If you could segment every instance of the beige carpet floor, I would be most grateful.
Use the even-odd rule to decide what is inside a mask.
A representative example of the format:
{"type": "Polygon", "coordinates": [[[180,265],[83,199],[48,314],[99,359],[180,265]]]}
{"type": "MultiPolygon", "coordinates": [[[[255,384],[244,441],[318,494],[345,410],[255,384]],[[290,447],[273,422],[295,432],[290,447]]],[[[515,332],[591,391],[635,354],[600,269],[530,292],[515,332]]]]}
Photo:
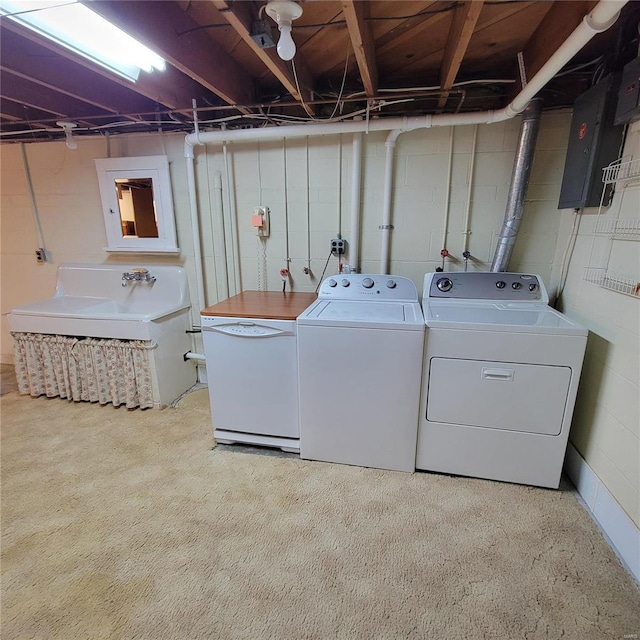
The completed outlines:
{"type": "Polygon", "coordinates": [[[149,639],[464,639],[620,639],[640,634],[640,593],[570,490],[555,491],[423,473],[407,474],[305,461],[295,457],[261,455],[213,446],[205,389],[186,396],[176,409],[135,411],[8,394],[1,398],[2,438],[2,639],[149,639]]]}

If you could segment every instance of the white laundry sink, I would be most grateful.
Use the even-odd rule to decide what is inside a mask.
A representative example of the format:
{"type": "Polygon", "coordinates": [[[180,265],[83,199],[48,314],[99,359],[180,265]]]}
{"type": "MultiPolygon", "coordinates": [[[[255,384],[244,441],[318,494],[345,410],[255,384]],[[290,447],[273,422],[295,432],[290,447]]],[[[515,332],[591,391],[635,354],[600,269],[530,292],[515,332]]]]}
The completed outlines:
{"type": "Polygon", "coordinates": [[[109,265],[69,264],[59,266],[56,291],[53,297],[33,302],[14,308],[7,318],[11,331],[108,338],[149,340],[156,337],[154,327],[164,319],[182,312],[186,314],[190,306],[186,271],[180,266],[145,266],[151,276],[155,276],[155,281],[123,280],[123,274],[136,269],[141,265],[109,265]]]}

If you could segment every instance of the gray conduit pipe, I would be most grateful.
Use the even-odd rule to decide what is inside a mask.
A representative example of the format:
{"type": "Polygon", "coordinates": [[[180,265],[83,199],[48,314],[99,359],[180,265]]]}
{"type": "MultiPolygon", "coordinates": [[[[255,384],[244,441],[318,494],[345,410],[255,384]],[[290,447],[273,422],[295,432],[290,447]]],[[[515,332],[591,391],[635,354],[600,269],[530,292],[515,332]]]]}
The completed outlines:
{"type": "Polygon", "coordinates": [[[519,230],[523,214],[525,197],[532,167],[542,108],[542,102],[539,98],[531,101],[523,113],[510,187],[506,206],[505,217],[497,244],[491,267],[492,272],[506,271],[510,260],[519,230]]]}

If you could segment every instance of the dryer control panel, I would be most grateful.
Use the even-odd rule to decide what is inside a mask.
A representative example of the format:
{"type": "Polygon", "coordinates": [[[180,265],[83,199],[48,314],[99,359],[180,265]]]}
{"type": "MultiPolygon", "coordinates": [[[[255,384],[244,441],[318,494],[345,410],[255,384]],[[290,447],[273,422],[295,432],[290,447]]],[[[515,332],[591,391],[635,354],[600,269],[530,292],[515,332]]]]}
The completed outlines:
{"type": "Polygon", "coordinates": [[[344,300],[362,300],[418,302],[417,289],[412,280],[401,276],[378,274],[352,274],[339,274],[328,278],[323,281],[319,292],[319,298],[324,298],[344,300]]]}
{"type": "Polygon", "coordinates": [[[537,275],[505,272],[438,272],[425,275],[423,298],[436,298],[536,302],[542,302],[548,305],[548,295],[541,278],[537,275]]]}

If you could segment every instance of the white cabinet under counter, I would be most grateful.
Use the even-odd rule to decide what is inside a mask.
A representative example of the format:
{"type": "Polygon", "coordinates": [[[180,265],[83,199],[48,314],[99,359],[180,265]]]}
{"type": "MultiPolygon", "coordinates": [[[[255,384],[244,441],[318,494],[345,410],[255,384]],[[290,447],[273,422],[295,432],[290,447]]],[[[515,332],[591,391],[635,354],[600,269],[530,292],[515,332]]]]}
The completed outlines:
{"type": "Polygon", "coordinates": [[[201,319],[214,433],[217,442],[225,444],[239,443],[275,447],[288,451],[299,452],[298,379],[296,318],[317,299],[313,293],[246,291],[201,311],[201,319]]]}

